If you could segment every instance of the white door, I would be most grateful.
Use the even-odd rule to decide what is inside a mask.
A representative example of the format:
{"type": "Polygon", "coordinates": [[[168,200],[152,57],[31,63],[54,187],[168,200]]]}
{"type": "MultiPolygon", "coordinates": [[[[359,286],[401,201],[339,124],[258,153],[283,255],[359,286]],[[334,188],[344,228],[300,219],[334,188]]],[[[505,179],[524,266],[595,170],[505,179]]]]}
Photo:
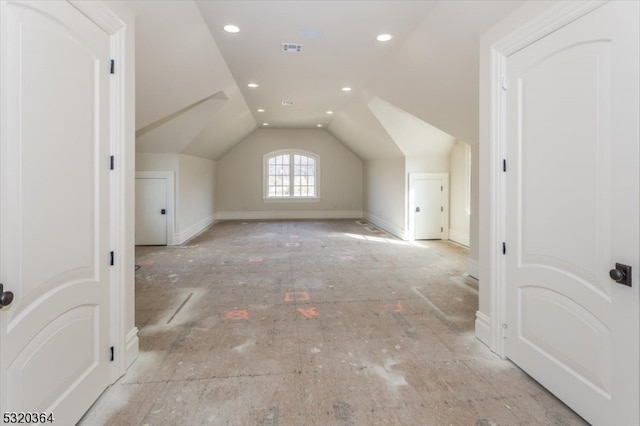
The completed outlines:
{"type": "Polygon", "coordinates": [[[507,337],[504,350],[507,356],[592,424],[639,425],[639,354],[640,321],[639,184],[639,2],[610,2],[551,34],[508,58],[507,123],[507,196],[506,281],[507,337]],[[616,283],[609,275],[616,263],[632,266],[632,287],[616,283]]]}
{"type": "Polygon", "coordinates": [[[18,2],[2,2],[2,65],[0,82],[2,96],[0,154],[0,277],[5,292],[14,293],[13,302],[0,310],[0,412],[52,412],[56,424],[73,425],[109,384],[109,290],[110,286],[109,199],[109,181],[110,37],[68,3],[60,1],[18,2]]]}
{"type": "Polygon", "coordinates": [[[136,245],[167,245],[167,179],[163,178],[136,178],[136,217],[135,240],[136,245]]]}
{"type": "Polygon", "coordinates": [[[443,198],[443,183],[441,179],[432,178],[434,179],[414,179],[415,203],[414,213],[415,233],[414,238],[419,240],[424,239],[442,239],[443,231],[443,219],[442,221],[444,207],[443,198]]]}

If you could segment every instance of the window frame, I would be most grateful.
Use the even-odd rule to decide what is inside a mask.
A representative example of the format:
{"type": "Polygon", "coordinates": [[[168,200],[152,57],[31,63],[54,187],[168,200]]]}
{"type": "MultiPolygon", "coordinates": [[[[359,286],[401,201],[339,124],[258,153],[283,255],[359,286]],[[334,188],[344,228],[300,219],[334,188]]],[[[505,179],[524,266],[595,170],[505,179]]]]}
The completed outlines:
{"type": "Polygon", "coordinates": [[[320,201],[321,194],[320,189],[320,156],[310,151],[298,149],[283,149],[270,152],[263,155],[263,202],[316,202],[320,201]],[[301,155],[315,160],[315,172],[314,176],[315,186],[315,196],[269,196],[269,159],[274,157],[286,155],[290,157],[289,161],[290,173],[290,180],[289,184],[290,194],[294,193],[294,176],[293,172],[295,155],[301,155]]]}

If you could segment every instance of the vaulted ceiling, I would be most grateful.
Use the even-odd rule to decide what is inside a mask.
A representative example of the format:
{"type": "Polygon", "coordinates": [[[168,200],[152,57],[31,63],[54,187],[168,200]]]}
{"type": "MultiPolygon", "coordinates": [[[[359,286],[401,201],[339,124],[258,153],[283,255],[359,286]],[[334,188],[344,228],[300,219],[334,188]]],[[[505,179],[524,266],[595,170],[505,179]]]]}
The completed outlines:
{"type": "Polygon", "coordinates": [[[278,128],[324,128],[364,160],[391,157],[435,154],[446,150],[456,138],[474,144],[478,136],[478,51],[480,34],[520,5],[522,1],[449,0],[433,1],[349,1],[193,0],[153,1],[127,1],[136,14],[136,109],[137,151],[179,153],[216,159],[259,127],[278,128]],[[229,33],[222,28],[229,23],[238,26],[239,32],[229,33]],[[385,42],[375,40],[379,34],[391,34],[394,38],[385,42]],[[283,44],[298,46],[284,52],[283,44]]]}

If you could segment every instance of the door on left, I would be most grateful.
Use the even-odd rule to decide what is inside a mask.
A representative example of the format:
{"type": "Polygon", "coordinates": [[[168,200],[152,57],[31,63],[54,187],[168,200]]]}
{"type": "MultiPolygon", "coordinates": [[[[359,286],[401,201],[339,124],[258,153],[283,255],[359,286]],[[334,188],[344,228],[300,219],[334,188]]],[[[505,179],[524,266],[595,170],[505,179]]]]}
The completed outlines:
{"type": "Polygon", "coordinates": [[[2,98],[0,152],[0,281],[14,296],[13,302],[0,310],[0,412],[52,413],[56,424],[74,424],[109,384],[109,364],[111,353],[109,342],[110,226],[109,208],[110,36],[67,2],[10,2],[1,2],[0,26],[2,41],[0,79],[2,98]]]}

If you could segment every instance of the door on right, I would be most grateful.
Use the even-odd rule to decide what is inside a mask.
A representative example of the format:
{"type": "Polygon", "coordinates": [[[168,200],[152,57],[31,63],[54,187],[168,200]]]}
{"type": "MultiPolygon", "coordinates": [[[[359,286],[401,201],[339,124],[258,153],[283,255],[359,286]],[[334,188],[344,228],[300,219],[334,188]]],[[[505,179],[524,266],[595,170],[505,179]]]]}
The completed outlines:
{"type": "Polygon", "coordinates": [[[507,58],[506,127],[506,249],[505,260],[506,330],[505,355],[592,424],[636,425],[640,423],[640,356],[639,274],[640,270],[639,159],[639,2],[614,1],[603,5],[507,58]],[[620,284],[609,276],[617,263],[631,266],[631,286],[620,284]]]}

